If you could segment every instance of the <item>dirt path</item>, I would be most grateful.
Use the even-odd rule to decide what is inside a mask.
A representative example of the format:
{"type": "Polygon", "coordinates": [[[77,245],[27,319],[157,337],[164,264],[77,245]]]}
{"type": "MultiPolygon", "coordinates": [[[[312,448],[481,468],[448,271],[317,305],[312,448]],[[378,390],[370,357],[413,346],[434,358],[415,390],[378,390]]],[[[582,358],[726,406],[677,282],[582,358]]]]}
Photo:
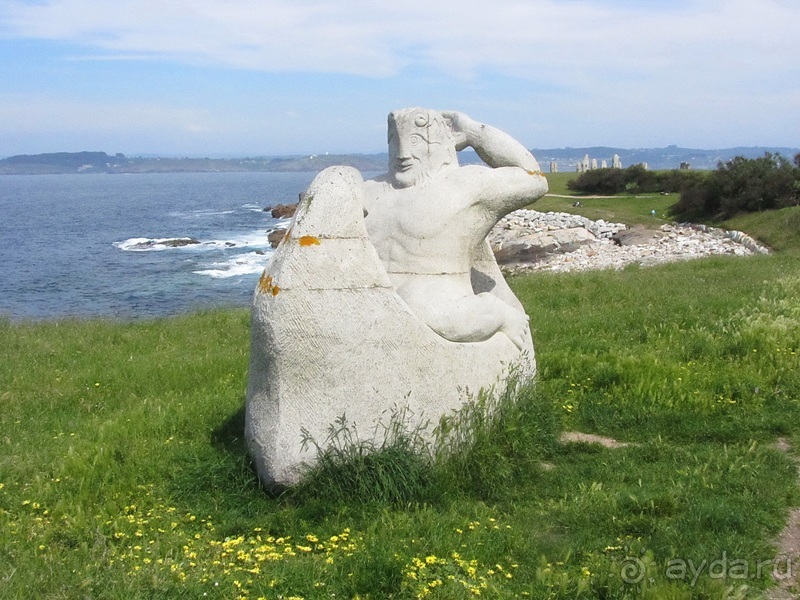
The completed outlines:
{"type": "MultiPolygon", "coordinates": [[[[583,199],[610,199],[619,198],[619,196],[591,195],[582,195],[578,196],[570,195],[547,193],[544,197],[550,197],[572,199],[579,201],[583,199]]],[[[651,198],[656,197],[653,195],[636,195],[632,198],[651,198]]]]}
{"type": "Polygon", "coordinates": [[[620,442],[612,438],[591,434],[572,431],[573,432],[563,432],[559,439],[563,443],[582,443],[597,444],[611,449],[627,447],[629,444],[624,442],[620,442]]]}
{"type": "MultiPolygon", "coordinates": [[[[767,591],[764,596],[765,600],[795,600],[800,598],[800,508],[791,509],[785,526],[775,542],[777,552],[774,561],[772,575],[777,587],[767,591]]],[[[621,448],[630,445],[612,438],[572,431],[562,433],[559,440],[563,443],[592,443],[599,444],[607,448],[621,448]]],[[[788,454],[792,449],[787,439],[779,438],[774,445],[776,449],[788,454]]],[[[800,477],[800,459],[791,456],[798,466],[798,474],[800,477]]]]}
{"type": "MultiPolygon", "coordinates": [[[[775,543],[777,550],[773,572],[773,578],[778,585],[764,595],[766,600],[792,600],[800,597],[800,588],[797,583],[800,575],[800,507],[791,510],[785,526],[775,543]]],[[[777,449],[787,453],[791,450],[791,446],[786,438],[781,438],[774,444],[777,449]]],[[[800,462],[797,457],[792,457],[800,468],[800,462]]]]}

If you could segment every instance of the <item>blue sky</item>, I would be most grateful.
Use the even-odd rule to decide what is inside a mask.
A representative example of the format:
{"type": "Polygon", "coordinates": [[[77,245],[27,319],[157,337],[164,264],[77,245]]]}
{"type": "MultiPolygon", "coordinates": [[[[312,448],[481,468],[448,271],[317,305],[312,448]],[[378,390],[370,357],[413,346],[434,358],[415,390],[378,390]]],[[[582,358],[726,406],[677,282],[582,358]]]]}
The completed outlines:
{"type": "Polygon", "coordinates": [[[410,106],[458,110],[506,130],[529,147],[610,145],[628,148],[676,145],[703,148],[739,146],[800,146],[800,3],[795,0],[499,0],[408,0],[393,3],[383,0],[4,0],[0,4],[0,156],[57,151],[102,150],[110,153],[227,156],[386,151],[385,119],[389,110],[410,106]]]}

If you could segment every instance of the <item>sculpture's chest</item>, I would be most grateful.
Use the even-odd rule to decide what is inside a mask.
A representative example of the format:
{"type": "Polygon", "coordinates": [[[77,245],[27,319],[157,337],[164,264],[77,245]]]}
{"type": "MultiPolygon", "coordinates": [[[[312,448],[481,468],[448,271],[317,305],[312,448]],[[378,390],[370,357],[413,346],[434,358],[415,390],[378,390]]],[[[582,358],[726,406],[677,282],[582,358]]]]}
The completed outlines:
{"type": "Polygon", "coordinates": [[[433,191],[414,189],[393,189],[387,193],[377,195],[373,198],[367,198],[365,203],[368,211],[366,225],[371,238],[376,239],[401,239],[418,241],[435,239],[454,226],[460,212],[452,203],[452,199],[442,190],[433,191]]]}

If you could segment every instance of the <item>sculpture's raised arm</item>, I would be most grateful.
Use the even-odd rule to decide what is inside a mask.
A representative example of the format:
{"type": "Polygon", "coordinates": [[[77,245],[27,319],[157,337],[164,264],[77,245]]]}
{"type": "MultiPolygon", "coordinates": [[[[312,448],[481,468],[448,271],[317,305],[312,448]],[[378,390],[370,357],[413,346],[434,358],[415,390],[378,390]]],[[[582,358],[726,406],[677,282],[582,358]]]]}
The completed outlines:
{"type": "Polygon", "coordinates": [[[461,150],[467,147],[472,147],[483,161],[492,168],[507,167],[519,167],[529,172],[539,172],[538,162],[524,146],[508,134],[494,127],[481,123],[458,111],[441,111],[442,115],[449,124],[452,131],[457,150],[461,150]]]}

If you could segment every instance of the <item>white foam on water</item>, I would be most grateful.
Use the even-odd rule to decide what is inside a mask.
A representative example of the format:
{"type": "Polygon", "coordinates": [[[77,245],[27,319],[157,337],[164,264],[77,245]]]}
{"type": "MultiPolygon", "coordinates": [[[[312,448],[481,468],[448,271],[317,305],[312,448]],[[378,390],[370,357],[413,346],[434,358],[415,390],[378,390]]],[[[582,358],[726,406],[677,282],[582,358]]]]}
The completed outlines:
{"type": "Polygon", "coordinates": [[[176,244],[175,242],[187,242],[193,238],[185,237],[155,238],[136,237],[112,244],[123,251],[139,252],[173,250],[203,251],[233,248],[253,248],[267,251],[270,247],[265,228],[224,239],[208,240],[197,243],[176,244]]]}
{"type": "Polygon", "coordinates": [[[216,248],[234,247],[239,248],[248,248],[265,249],[269,248],[269,242],[267,236],[266,229],[260,229],[225,239],[215,240],[210,240],[203,243],[216,248]]]}
{"type": "Polygon", "coordinates": [[[226,261],[216,262],[209,265],[210,268],[193,271],[194,273],[207,276],[214,278],[227,278],[261,273],[269,261],[272,251],[263,253],[253,252],[245,254],[241,254],[231,258],[226,261]]]}
{"type": "Polygon", "coordinates": [[[192,238],[184,237],[172,237],[170,238],[130,238],[121,242],[114,242],[114,246],[124,251],[138,252],[171,250],[184,249],[193,249],[203,244],[191,242],[192,238]],[[183,245],[176,245],[176,242],[190,242],[183,245]]]}

